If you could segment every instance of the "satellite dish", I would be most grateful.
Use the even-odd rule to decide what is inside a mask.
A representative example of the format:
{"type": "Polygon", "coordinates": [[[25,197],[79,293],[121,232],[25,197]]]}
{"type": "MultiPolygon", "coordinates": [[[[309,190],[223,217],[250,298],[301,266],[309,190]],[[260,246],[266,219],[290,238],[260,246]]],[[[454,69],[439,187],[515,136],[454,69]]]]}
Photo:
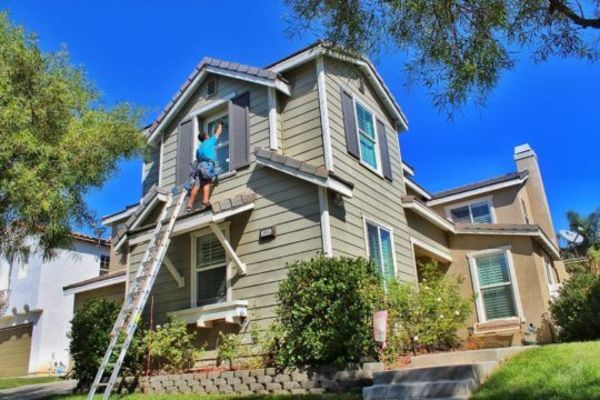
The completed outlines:
{"type": "Polygon", "coordinates": [[[566,240],[568,242],[572,244],[578,244],[582,243],[584,239],[582,235],[576,232],[571,231],[567,230],[560,230],[559,232],[562,238],[566,240]]]}

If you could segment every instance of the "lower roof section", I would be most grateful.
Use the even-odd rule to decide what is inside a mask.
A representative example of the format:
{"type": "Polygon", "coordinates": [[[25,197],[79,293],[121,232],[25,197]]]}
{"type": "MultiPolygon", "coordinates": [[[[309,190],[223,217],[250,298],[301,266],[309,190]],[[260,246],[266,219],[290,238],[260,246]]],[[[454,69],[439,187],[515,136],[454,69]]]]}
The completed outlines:
{"type": "Polygon", "coordinates": [[[118,284],[126,282],[126,270],[118,271],[102,275],[96,277],[71,284],[63,287],[63,291],[65,295],[74,294],[84,292],[118,284]]]}

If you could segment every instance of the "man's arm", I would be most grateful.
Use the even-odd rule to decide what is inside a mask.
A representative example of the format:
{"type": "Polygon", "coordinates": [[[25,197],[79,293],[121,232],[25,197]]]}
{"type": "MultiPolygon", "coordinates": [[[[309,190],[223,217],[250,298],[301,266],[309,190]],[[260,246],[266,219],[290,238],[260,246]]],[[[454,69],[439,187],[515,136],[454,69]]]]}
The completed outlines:
{"type": "Polygon", "coordinates": [[[223,128],[223,123],[221,122],[219,122],[215,130],[214,135],[217,139],[219,138],[222,132],[223,128]]]}

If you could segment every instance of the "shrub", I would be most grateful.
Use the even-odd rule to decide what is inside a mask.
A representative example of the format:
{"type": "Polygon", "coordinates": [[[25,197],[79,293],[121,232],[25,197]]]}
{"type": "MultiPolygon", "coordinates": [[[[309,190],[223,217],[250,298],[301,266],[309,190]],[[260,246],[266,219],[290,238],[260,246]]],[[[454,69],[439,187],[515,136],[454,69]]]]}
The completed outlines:
{"type": "Polygon", "coordinates": [[[234,360],[238,359],[243,356],[243,349],[242,345],[241,336],[237,334],[231,333],[228,334],[221,332],[219,336],[218,351],[217,359],[219,363],[225,361],[229,361],[229,368],[232,369],[234,360]]]}
{"type": "Polygon", "coordinates": [[[440,273],[436,263],[429,263],[420,266],[421,274],[423,278],[419,287],[411,283],[400,283],[393,281],[388,282],[386,301],[388,310],[388,345],[384,353],[386,361],[394,361],[397,356],[410,352],[415,354],[419,351],[430,352],[436,350],[444,350],[456,347],[459,342],[457,335],[458,329],[464,326],[472,310],[472,301],[462,297],[459,286],[462,278],[445,277],[440,273]]]}
{"type": "Polygon", "coordinates": [[[176,319],[173,319],[161,326],[158,326],[154,331],[148,330],[144,339],[144,344],[149,350],[151,369],[154,371],[179,372],[192,367],[195,359],[200,357],[201,349],[197,349],[195,345],[195,333],[188,332],[186,322],[176,319]]]}
{"type": "MultiPolygon", "coordinates": [[[[95,299],[86,302],[82,309],[76,312],[71,322],[70,343],[69,350],[74,362],[72,373],[73,377],[78,380],[78,388],[85,388],[90,386],[94,379],[110,341],[110,333],[120,311],[121,304],[103,299],[95,299]]],[[[121,369],[123,376],[140,374],[143,363],[143,351],[140,342],[144,331],[139,327],[138,331],[133,339],[121,369]]]]}
{"type": "Polygon", "coordinates": [[[282,346],[283,329],[279,323],[275,322],[269,325],[266,330],[260,331],[253,324],[250,334],[254,346],[253,353],[255,354],[259,354],[260,363],[262,367],[272,367],[277,366],[277,358],[282,346]]]}
{"type": "Polygon", "coordinates": [[[600,276],[587,273],[576,275],[564,283],[560,291],[559,297],[550,303],[550,309],[554,322],[558,325],[559,331],[559,339],[563,341],[576,341],[600,339],[600,276]]]}
{"type": "Polygon", "coordinates": [[[289,276],[280,284],[278,316],[282,330],[281,350],[277,356],[282,365],[294,367],[329,364],[343,365],[349,362],[357,362],[362,356],[375,354],[376,345],[373,339],[372,328],[372,315],[381,303],[382,293],[381,280],[372,264],[363,259],[337,258],[328,258],[321,255],[307,261],[299,261],[289,265],[289,276]]]}

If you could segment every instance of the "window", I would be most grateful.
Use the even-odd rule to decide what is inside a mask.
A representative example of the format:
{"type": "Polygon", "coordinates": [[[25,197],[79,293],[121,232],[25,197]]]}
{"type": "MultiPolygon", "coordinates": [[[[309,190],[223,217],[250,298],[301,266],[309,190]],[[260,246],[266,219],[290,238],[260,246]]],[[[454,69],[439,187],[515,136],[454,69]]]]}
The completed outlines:
{"type": "Polygon", "coordinates": [[[196,238],[196,257],[195,261],[196,271],[196,305],[201,306],[226,301],[227,299],[227,261],[225,251],[216,237],[212,234],[207,234],[196,238]]]}
{"type": "Polygon", "coordinates": [[[491,200],[485,200],[471,203],[448,209],[448,217],[455,223],[472,223],[476,224],[483,223],[492,223],[493,221],[491,209],[491,200]]]}
{"type": "Polygon", "coordinates": [[[104,275],[108,273],[109,271],[110,257],[107,255],[101,255],[100,258],[100,275],[104,275]]]}
{"type": "Polygon", "coordinates": [[[355,101],[355,107],[359,145],[360,160],[368,166],[377,171],[379,171],[379,167],[378,156],[379,152],[377,138],[375,130],[375,122],[372,114],[365,108],[359,102],[355,101]]]}
{"type": "Polygon", "coordinates": [[[512,281],[511,265],[509,259],[509,252],[501,250],[496,252],[489,253],[472,257],[471,260],[474,264],[475,271],[472,270],[478,291],[478,301],[480,301],[480,309],[478,310],[485,321],[514,317],[518,317],[517,304],[515,298],[515,288],[512,281]]]}
{"type": "Polygon", "coordinates": [[[217,173],[220,174],[226,173],[230,171],[229,161],[229,135],[228,114],[222,114],[207,120],[205,124],[205,131],[211,136],[214,132],[219,121],[223,122],[223,131],[219,139],[216,149],[216,157],[217,155],[216,163],[217,173]]]}
{"type": "Polygon", "coordinates": [[[28,273],[29,260],[30,256],[30,249],[25,249],[22,253],[15,255],[13,259],[13,262],[16,267],[17,271],[17,278],[20,279],[26,278],[28,273]]]}
{"type": "Polygon", "coordinates": [[[379,272],[386,278],[393,278],[395,274],[392,238],[392,232],[389,230],[370,221],[366,220],[367,251],[367,255],[375,264],[379,272]]]}

